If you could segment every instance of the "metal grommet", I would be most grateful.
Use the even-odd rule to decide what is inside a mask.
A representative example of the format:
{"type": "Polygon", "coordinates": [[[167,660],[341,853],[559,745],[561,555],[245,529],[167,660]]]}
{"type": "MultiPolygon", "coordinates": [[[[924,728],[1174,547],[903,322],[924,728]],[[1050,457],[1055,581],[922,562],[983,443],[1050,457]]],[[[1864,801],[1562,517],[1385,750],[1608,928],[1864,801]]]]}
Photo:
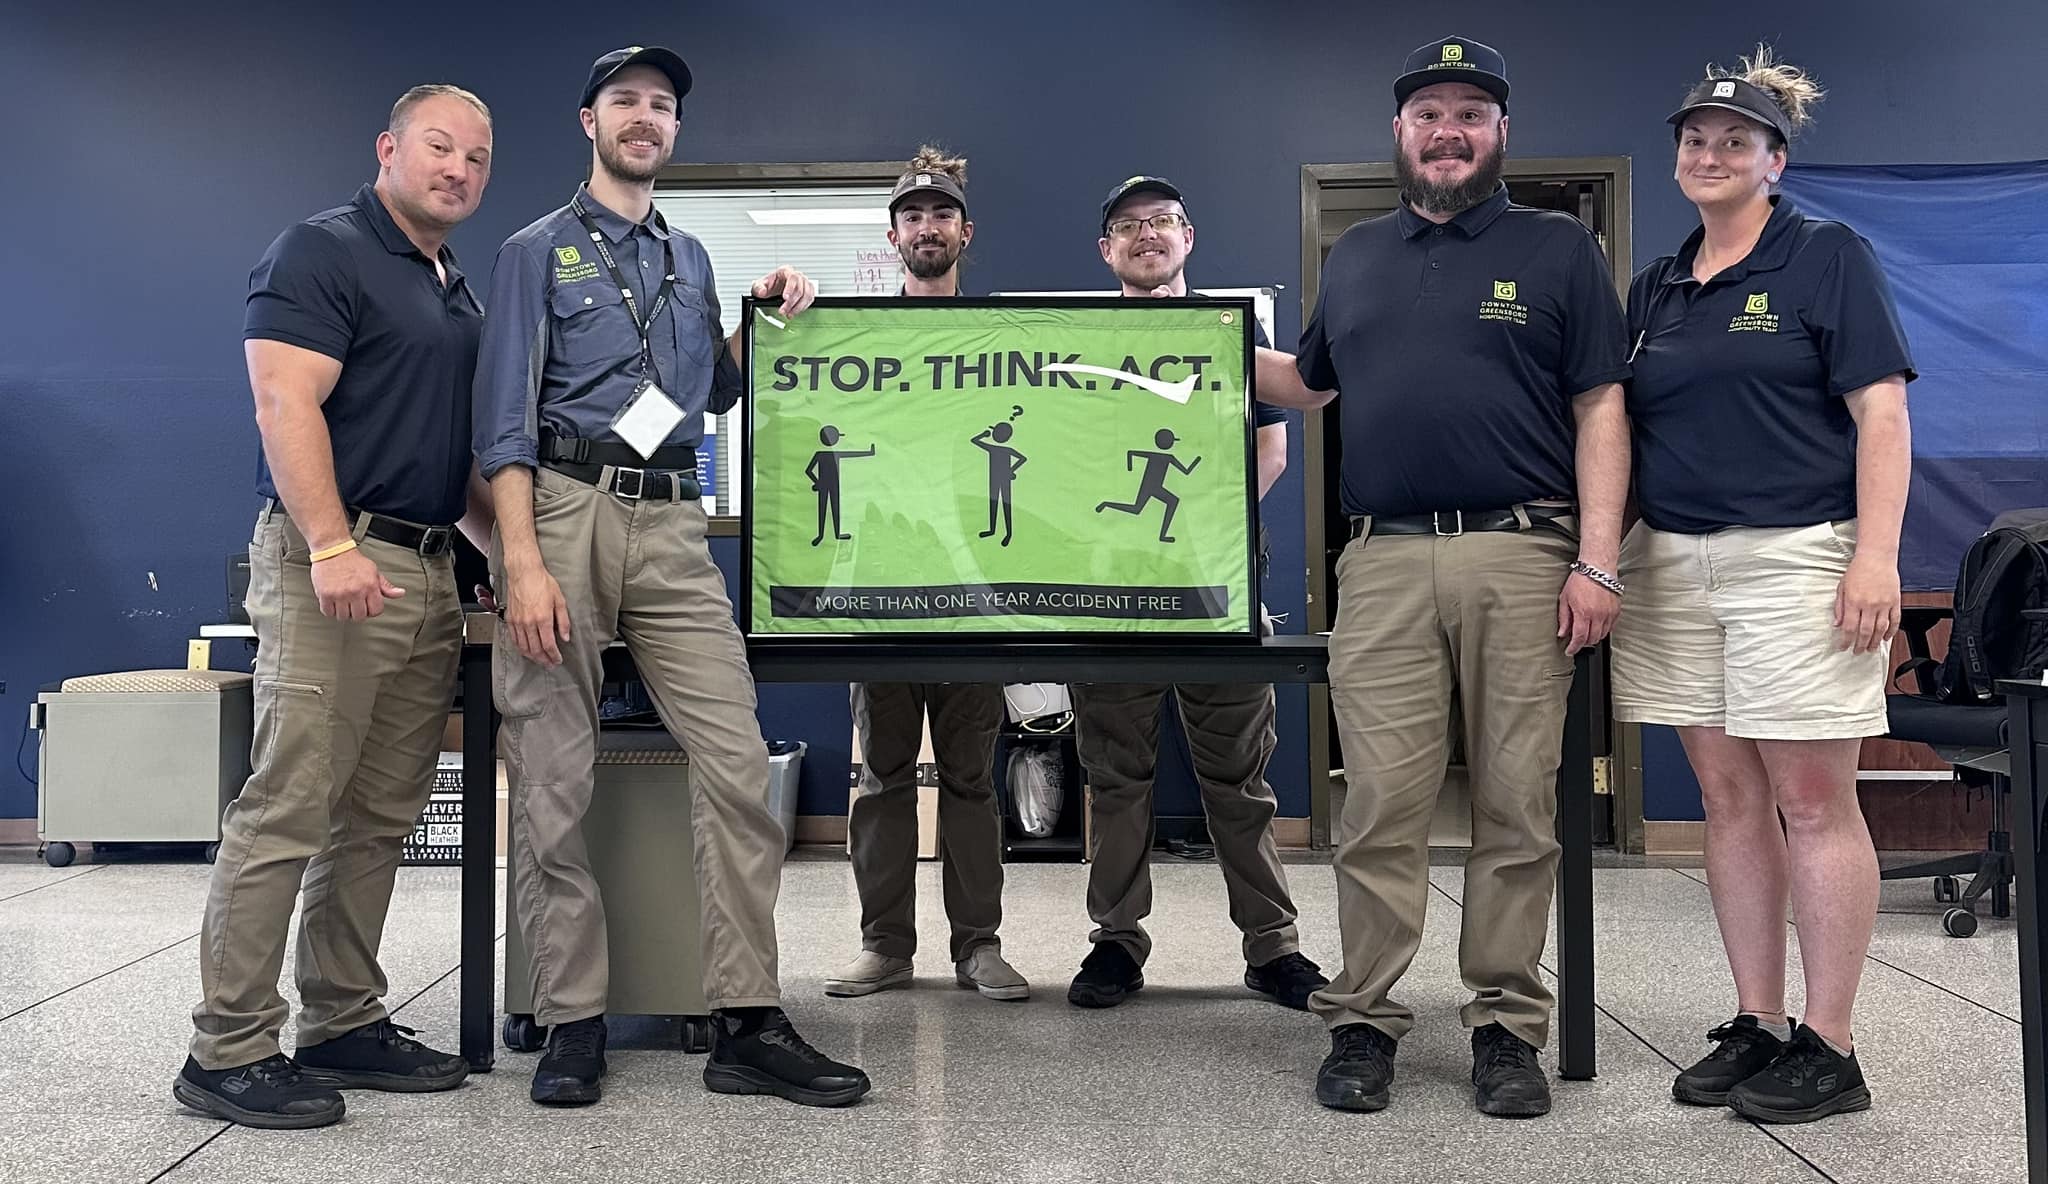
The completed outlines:
{"type": "Polygon", "coordinates": [[[1229,325],[1234,323],[1234,313],[1226,310],[1220,314],[1220,320],[1222,324],[1229,325]]]}
{"type": "Polygon", "coordinates": [[[586,296],[582,302],[586,305],[590,305],[594,302],[592,297],[586,296]]]}

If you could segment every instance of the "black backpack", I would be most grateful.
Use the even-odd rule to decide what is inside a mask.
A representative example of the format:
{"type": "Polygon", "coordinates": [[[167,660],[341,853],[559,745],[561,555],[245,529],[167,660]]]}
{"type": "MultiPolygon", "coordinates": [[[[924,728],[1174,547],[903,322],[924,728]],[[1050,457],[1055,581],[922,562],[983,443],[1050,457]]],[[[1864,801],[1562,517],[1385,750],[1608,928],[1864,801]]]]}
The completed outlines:
{"type": "Polygon", "coordinates": [[[2028,619],[2021,610],[2048,608],[2048,508],[2001,513],[1987,532],[1968,547],[1960,567],[1954,591],[1954,618],[1947,654],[1934,670],[1934,697],[1943,703],[1980,705],[1997,701],[1996,682],[2005,679],[2039,679],[2048,663],[2048,621],[2028,619]]]}

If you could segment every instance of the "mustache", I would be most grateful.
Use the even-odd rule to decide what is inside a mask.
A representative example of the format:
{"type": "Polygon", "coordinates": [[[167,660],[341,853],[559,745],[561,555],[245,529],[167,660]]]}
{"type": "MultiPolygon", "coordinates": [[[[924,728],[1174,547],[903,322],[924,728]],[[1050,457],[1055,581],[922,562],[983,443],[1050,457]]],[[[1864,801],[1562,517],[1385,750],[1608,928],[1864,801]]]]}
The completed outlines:
{"type": "Polygon", "coordinates": [[[1469,161],[1474,160],[1474,154],[1469,144],[1459,144],[1457,145],[1447,145],[1426,150],[1419,158],[1425,163],[1442,159],[1454,159],[1469,161]]]}

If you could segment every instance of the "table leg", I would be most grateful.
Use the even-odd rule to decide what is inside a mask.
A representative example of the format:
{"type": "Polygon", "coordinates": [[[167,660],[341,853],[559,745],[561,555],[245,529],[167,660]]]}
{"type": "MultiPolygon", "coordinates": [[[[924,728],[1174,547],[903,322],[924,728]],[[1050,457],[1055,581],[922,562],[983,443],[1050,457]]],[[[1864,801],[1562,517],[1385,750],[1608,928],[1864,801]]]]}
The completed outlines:
{"type": "Polygon", "coordinates": [[[495,984],[496,866],[496,814],[495,735],[498,721],[491,691],[491,647],[471,645],[464,648],[461,668],[463,684],[463,831],[460,903],[460,1052],[475,1073],[489,1072],[493,1066],[495,1045],[492,991],[495,984]]]}
{"type": "Polygon", "coordinates": [[[1595,650],[1580,652],[1570,691],[1557,787],[1557,825],[1562,848],[1557,895],[1558,1035],[1558,1071],[1562,1079],[1587,1081],[1597,1075],[1594,1030],[1594,980],[1592,862],[1593,820],[1593,714],[1591,699],[1595,650]]]}
{"type": "Polygon", "coordinates": [[[2007,697],[2010,714],[2009,739],[2016,895],[2013,911],[2018,939],[2028,1177],[2031,1184],[2048,1184],[2048,980],[2044,980],[2043,953],[2048,947],[2048,882],[2043,881],[2044,855],[2048,855],[2048,835],[2043,832],[2048,819],[2048,722],[2048,699],[2014,694],[2007,697]]]}

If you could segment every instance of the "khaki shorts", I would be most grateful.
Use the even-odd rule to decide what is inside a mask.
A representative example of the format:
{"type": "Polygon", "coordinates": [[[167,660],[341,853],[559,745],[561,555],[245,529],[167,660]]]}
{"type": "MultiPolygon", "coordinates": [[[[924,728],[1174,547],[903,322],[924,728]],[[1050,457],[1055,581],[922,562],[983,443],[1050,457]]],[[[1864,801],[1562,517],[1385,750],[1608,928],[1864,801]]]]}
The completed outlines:
{"type": "Polygon", "coordinates": [[[1886,648],[1863,654],[1840,648],[1833,622],[1837,590],[1855,549],[1856,523],[1849,520],[1794,528],[1729,528],[1701,536],[1663,532],[1638,523],[1624,542],[1620,561],[1627,592],[1613,635],[1613,699],[1616,716],[1624,721],[1722,728],[1733,737],[1762,740],[1838,739],[1880,735],[1886,731],[1886,648]]]}

